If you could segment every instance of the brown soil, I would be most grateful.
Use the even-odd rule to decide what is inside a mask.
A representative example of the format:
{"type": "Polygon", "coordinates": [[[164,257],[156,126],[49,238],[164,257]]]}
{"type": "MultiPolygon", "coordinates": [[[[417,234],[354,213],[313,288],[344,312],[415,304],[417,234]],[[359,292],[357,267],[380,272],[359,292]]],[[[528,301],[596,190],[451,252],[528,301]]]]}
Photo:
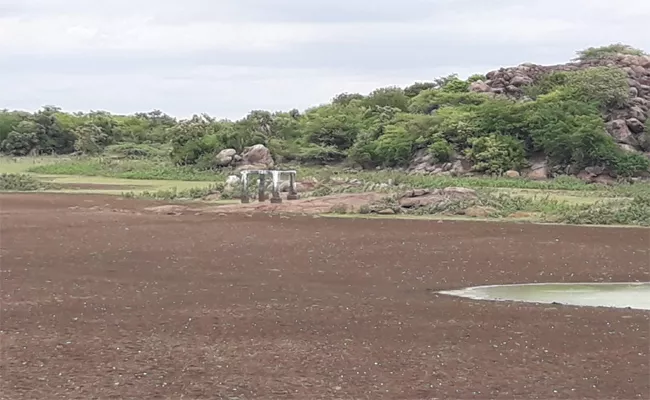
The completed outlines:
{"type": "Polygon", "coordinates": [[[464,222],[335,219],[232,214],[168,215],[140,212],[159,203],[97,196],[26,194],[0,195],[1,250],[0,395],[2,399],[266,399],[645,399],[650,398],[649,363],[650,313],[641,311],[474,301],[438,295],[437,290],[498,283],[650,280],[650,230],[464,222]]]}
{"type": "Polygon", "coordinates": [[[296,213],[315,214],[329,212],[334,206],[342,206],[351,211],[358,210],[360,206],[367,204],[388,196],[385,194],[369,192],[367,193],[341,194],[319,197],[305,198],[291,201],[284,199],[282,203],[277,204],[273,204],[267,201],[261,203],[256,201],[249,204],[237,204],[225,205],[212,209],[205,209],[202,211],[209,211],[235,213],[263,212],[286,213],[296,213]]]}

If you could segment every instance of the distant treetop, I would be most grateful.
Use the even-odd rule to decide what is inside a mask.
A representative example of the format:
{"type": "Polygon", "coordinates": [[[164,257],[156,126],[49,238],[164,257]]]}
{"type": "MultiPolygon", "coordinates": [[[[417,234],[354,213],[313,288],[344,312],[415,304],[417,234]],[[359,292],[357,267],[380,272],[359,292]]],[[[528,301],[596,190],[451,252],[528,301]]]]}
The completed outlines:
{"type": "Polygon", "coordinates": [[[617,43],[606,46],[596,47],[592,47],[576,52],[577,57],[573,60],[582,61],[603,59],[620,54],[640,56],[648,55],[645,51],[632,47],[632,46],[620,43],[617,43]]]}

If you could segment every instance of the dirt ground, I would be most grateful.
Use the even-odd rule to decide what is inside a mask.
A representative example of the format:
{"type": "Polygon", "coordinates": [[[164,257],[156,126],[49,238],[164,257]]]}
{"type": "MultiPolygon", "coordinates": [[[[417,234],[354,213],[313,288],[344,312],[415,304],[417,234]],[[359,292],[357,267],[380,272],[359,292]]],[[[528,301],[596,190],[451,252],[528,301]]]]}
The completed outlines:
{"type": "Polygon", "coordinates": [[[0,312],[0,398],[5,399],[550,399],[650,399],[650,312],[518,303],[481,302],[438,295],[435,291],[473,285],[529,282],[650,281],[650,230],[447,221],[365,220],[213,213],[169,215],[141,212],[160,203],[88,195],[0,194],[0,312]]]}

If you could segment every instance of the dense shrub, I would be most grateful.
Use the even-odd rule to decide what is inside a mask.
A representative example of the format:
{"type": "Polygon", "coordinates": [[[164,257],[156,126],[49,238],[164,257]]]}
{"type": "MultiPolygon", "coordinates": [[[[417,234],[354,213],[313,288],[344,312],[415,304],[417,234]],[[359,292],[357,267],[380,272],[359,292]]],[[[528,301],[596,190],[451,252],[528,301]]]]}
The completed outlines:
{"type": "Polygon", "coordinates": [[[145,158],[158,158],[167,157],[169,154],[169,149],[163,147],[159,145],[128,143],[119,144],[107,146],[105,150],[107,154],[128,158],[138,159],[145,158]]]}
{"type": "Polygon", "coordinates": [[[637,49],[631,46],[620,43],[617,43],[606,46],[596,47],[592,47],[576,52],[576,60],[584,61],[610,58],[619,54],[641,56],[646,54],[643,50],[637,49]]]}
{"type": "Polygon", "coordinates": [[[428,150],[429,154],[433,157],[433,161],[437,163],[448,162],[452,157],[454,153],[454,150],[450,143],[443,138],[437,138],[428,146],[428,150]]]}
{"type": "Polygon", "coordinates": [[[525,164],[525,153],[521,142],[509,136],[491,134],[493,135],[470,139],[470,148],[466,150],[466,154],[469,160],[473,162],[473,170],[479,172],[494,174],[500,174],[508,170],[518,170],[525,164]]]}
{"type": "Polygon", "coordinates": [[[449,106],[472,105],[478,105],[483,103],[490,99],[488,95],[480,93],[466,92],[450,92],[434,89],[422,90],[419,94],[410,100],[408,108],[409,112],[419,114],[430,114],[442,107],[449,106]]]}
{"type": "Polygon", "coordinates": [[[0,191],[34,191],[43,189],[54,188],[54,185],[41,181],[34,177],[26,174],[12,174],[4,173],[0,175],[0,191]]]}
{"type": "Polygon", "coordinates": [[[650,159],[642,154],[622,153],[622,152],[616,156],[613,167],[618,175],[625,177],[635,176],[645,172],[645,173],[650,172],[650,159]]]}
{"type": "Polygon", "coordinates": [[[334,162],[338,162],[344,160],[346,156],[346,153],[333,146],[321,146],[313,144],[307,144],[306,146],[300,147],[295,155],[295,160],[307,164],[320,164],[322,165],[334,162]]]}
{"type": "Polygon", "coordinates": [[[567,73],[566,88],[567,95],[574,99],[589,103],[594,103],[604,109],[612,109],[624,106],[628,100],[629,96],[629,86],[626,73],[620,69],[608,67],[599,67],[575,71],[567,73]]]}
{"type": "Polygon", "coordinates": [[[610,225],[631,225],[650,226],[650,195],[646,194],[640,194],[634,196],[632,200],[623,202],[617,201],[601,201],[594,204],[578,205],[571,207],[567,207],[557,214],[550,217],[553,221],[575,224],[610,225]]]}

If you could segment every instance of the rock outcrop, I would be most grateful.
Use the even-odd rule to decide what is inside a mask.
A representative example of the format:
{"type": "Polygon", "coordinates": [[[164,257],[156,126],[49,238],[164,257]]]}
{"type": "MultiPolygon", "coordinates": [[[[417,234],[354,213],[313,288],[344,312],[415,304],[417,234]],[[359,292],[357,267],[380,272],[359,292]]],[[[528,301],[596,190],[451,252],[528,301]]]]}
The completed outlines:
{"type": "Polygon", "coordinates": [[[425,148],[417,152],[412,160],[408,169],[411,174],[428,174],[446,176],[465,176],[471,174],[471,163],[463,157],[457,156],[448,162],[436,163],[432,156],[425,148]]]}
{"type": "Polygon", "coordinates": [[[616,140],[620,147],[627,151],[650,152],[650,133],[645,131],[644,125],[650,114],[650,56],[619,55],[607,59],[591,60],[551,66],[545,66],[527,63],[516,67],[504,68],[486,74],[487,81],[479,81],[472,83],[470,90],[477,92],[498,94],[519,99],[524,99],[524,87],[539,80],[543,76],[553,72],[572,71],[603,66],[619,68],[627,74],[629,87],[629,100],[627,105],[621,109],[611,111],[606,115],[607,131],[616,140]]]}
{"type": "Polygon", "coordinates": [[[256,144],[256,145],[244,148],[241,154],[237,154],[236,149],[225,149],[218,153],[215,158],[215,165],[222,167],[235,167],[239,170],[244,170],[267,169],[272,168],[275,164],[274,160],[269,149],[265,146],[261,144],[256,144]]]}

